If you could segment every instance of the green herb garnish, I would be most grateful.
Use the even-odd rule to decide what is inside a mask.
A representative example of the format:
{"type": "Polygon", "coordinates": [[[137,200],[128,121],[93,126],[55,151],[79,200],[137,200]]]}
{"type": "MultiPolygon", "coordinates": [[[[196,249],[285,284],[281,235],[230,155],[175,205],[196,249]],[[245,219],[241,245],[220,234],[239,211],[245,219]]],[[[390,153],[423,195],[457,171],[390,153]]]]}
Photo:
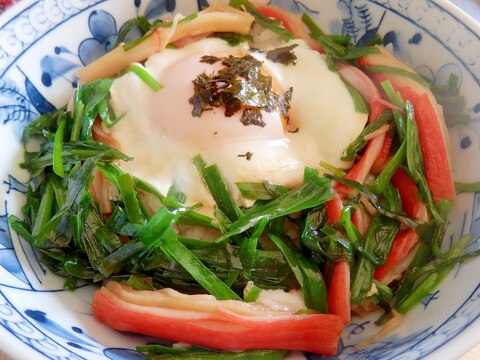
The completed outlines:
{"type": "Polygon", "coordinates": [[[302,16],[302,20],[310,32],[310,36],[320,44],[332,62],[332,66],[334,67],[334,62],[338,60],[348,61],[351,60],[355,60],[362,56],[370,54],[374,54],[378,53],[378,49],[370,44],[367,46],[357,47],[351,43],[349,37],[334,35],[327,35],[318,27],[310,16],[304,13],[302,16]]]}
{"type": "Polygon", "coordinates": [[[256,23],[265,28],[273,32],[279,36],[283,40],[287,42],[288,41],[295,39],[294,35],[283,27],[281,21],[274,19],[269,18],[264,16],[257,11],[254,6],[250,1],[246,0],[230,0],[229,5],[233,7],[238,9],[243,10],[251,14],[254,18],[256,23]]]}

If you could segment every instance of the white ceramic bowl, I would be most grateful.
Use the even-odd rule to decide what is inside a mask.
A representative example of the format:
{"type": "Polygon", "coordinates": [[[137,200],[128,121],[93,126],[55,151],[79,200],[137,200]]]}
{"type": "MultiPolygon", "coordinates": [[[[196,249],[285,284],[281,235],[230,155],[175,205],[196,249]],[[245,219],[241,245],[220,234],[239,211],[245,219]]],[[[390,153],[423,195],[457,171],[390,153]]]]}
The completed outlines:
{"type": "MultiPolygon", "coordinates": [[[[90,310],[93,288],[83,286],[74,293],[62,290],[63,280],[48,273],[28,244],[20,239],[8,226],[7,216],[12,213],[19,214],[24,197],[28,175],[17,168],[23,154],[19,139],[23,127],[40,114],[66,102],[75,85],[75,72],[85,63],[109,50],[114,43],[119,30],[127,20],[139,14],[154,17],[173,12],[188,14],[197,10],[206,1],[142,0],[23,0],[0,18],[0,349],[14,358],[24,359],[139,359],[143,357],[131,349],[149,339],[116,332],[95,321],[90,310]]],[[[469,124],[450,127],[455,181],[474,182],[480,180],[480,26],[446,1],[416,0],[272,0],[271,3],[294,12],[307,12],[328,32],[349,34],[355,42],[362,41],[376,33],[381,35],[387,47],[406,63],[438,83],[444,83],[451,72],[461,78],[461,92],[466,98],[465,110],[473,118],[469,124]]],[[[385,359],[456,358],[480,341],[480,258],[457,266],[441,286],[406,317],[404,325],[392,334],[364,350],[354,350],[353,345],[376,331],[370,319],[355,319],[345,330],[339,349],[339,358],[385,359]]],[[[480,236],[480,194],[459,194],[446,239],[451,242],[463,234],[471,233],[473,241],[470,249],[477,249],[480,236]]]]}

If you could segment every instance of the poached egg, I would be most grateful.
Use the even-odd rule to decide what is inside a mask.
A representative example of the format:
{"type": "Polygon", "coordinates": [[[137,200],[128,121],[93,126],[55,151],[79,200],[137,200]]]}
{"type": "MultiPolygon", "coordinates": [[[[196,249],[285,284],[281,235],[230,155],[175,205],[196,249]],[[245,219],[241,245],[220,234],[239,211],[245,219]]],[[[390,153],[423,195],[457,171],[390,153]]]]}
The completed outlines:
{"type": "Polygon", "coordinates": [[[364,128],[368,115],[355,111],[353,99],[337,73],[330,70],[323,56],[310,48],[301,40],[295,40],[283,46],[295,44],[296,64],[283,65],[267,59],[265,52],[252,51],[246,42],[233,47],[223,40],[215,38],[206,38],[177,49],[166,49],[151,56],[145,63],[145,67],[164,87],[155,93],[134,73],[126,73],[115,80],[110,90],[111,104],[115,112],[121,119],[112,128],[103,127],[103,131],[119,146],[121,151],[134,158],[133,161],[119,163],[122,169],[152,184],[165,195],[172,186],[186,194],[186,205],[203,204],[203,212],[211,214],[215,205],[214,201],[191,160],[199,154],[207,164],[217,164],[236,202],[244,207],[252,203],[242,197],[235,182],[261,182],[266,181],[292,188],[302,183],[305,166],[318,168],[321,160],[337,167],[346,168],[352,165],[341,160],[342,153],[364,128]],[[200,117],[194,117],[189,99],[193,94],[194,88],[192,81],[201,73],[210,74],[222,67],[221,63],[210,64],[199,61],[205,55],[224,57],[229,55],[241,57],[248,54],[263,62],[261,72],[272,77],[275,90],[279,89],[284,92],[293,87],[290,105],[288,127],[279,112],[261,112],[265,126],[245,125],[240,121],[241,110],[230,117],[225,117],[223,108],[215,107],[202,113],[200,117]]]}

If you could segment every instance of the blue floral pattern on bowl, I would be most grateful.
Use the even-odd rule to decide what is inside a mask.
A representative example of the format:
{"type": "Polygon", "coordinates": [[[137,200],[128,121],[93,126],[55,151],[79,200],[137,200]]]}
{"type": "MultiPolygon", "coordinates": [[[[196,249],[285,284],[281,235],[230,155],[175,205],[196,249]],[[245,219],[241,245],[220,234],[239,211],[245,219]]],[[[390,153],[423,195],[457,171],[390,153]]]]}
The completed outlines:
{"type": "MultiPolygon", "coordinates": [[[[3,145],[0,164],[0,222],[0,333],[17,339],[23,346],[22,350],[10,351],[13,355],[28,354],[36,358],[65,359],[144,359],[143,355],[132,350],[136,344],[147,342],[152,339],[114,332],[95,322],[89,310],[93,288],[85,286],[72,293],[62,290],[62,280],[48,273],[31,247],[10,230],[7,219],[9,213],[18,213],[27,189],[27,174],[16,168],[22,150],[19,141],[21,130],[32,119],[65,103],[76,84],[75,70],[112,49],[127,19],[141,14],[149,18],[168,16],[177,11],[188,14],[209,4],[204,0],[179,2],[172,0],[127,0],[118,8],[119,3],[112,0],[52,0],[41,2],[23,0],[23,7],[7,13],[0,22],[0,141],[3,145]],[[71,39],[59,36],[64,32],[72,34],[71,39]]],[[[350,36],[356,44],[363,44],[378,34],[382,36],[383,43],[423,75],[441,85],[453,71],[461,80],[463,88],[472,90],[466,93],[466,112],[473,118],[469,123],[450,127],[453,158],[466,160],[453,163],[455,179],[464,182],[479,181],[480,172],[467,166],[480,159],[480,103],[477,95],[480,84],[480,28],[463,20],[458,13],[452,13],[439,2],[434,3],[428,0],[331,0],[322,2],[321,7],[316,0],[304,1],[270,0],[269,3],[297,13],[307,12],[329,31],[350,36]],[[424,57],[431,48],[442,55],[433,59],[424,57]]],[[[451,278],[425,300],[406,320],[411,329],[404,328],[364,349],[356,349],[354,344],[376,332],[371,319],[354,319],[345,331],[336,357],[343,359],[416,359],[432,354],[439,348],[446,349],[449,343],[466,350],[459,341],[459,335],[480,327],[478,319],[480,315],[480,261],[458,265],[451,278]],[[422,321],[415,322],[415,316],[422,316],[422,321]]],[[[446,238],[451,241],[468,232],[472,235],[471,249],[480,247],[480,194],[460,194],[446,238]]],[[[134,29],[127,40],[139,36],[134,29]]],[[[455,357],[456,352],[450,348],[448,357],[455,357]]],[[[308,358],[316,359],[321,357],[306,354],[308,358]]],[[[470,335],[470,343],[479,339],[470,335]]]]}

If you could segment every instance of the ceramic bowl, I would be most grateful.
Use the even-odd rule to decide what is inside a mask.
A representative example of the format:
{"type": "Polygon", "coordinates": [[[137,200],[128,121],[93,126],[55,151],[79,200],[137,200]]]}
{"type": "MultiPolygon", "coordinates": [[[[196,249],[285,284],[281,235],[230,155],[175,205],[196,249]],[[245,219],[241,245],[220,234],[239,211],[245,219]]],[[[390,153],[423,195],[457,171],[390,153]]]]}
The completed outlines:
{"type": "MultiPolygon", "coordinates": [[[[142,355],[130,349],[149,340],[143,337],[124,334],[109,329],[94,320],[90,308],[93,290],[89,285],[72,292],[62,290],[63,280],[49,273],[30,246],[8,227],[8,214],[19,214],[25,196],[28,174],[18,168],[22,155],[20,136],[23,127],[41,114],[65,104],[76,86],[75,74],[78,69],[111,49],[120,30],[127,20],[141,14],[149,18],[170,16],[177,11],[187,15],[207,4],[206,0],[191,1],[159,0],[23,0],[0,18],[0,349],[16,359],[143,359],[142,355]]],[[[380,35],[385,45],[406,63],[438,84],[444,84],[452,72],[460,78],[460,93],[465,96],[464,112],[472,117],[469,123],[448,124],[451,141],[454,177],[457,182],[476,182],[480,180],[480,34],[480,26],[445,0],[271,0],[270,3],[297,13],[308,12],[326,32],[349,35],[355,43],[365,42],[376,34],[380,35]]],[[[414,359],[426,357],[448,359],[456,358],[480,341],[480,258],[456,266],[445,281],[406,317],[402,327],[369,347],[358,351],[353,345],[377,331],[371,319],[354,319],[345,329],[337,355],[342,359],[414,359]]],[[[468,233],[472,238],[471,250],[479,247],[480,231],[480,193],[460,193],[451,218],[446,241],[451,242],[468,233]]]]}

